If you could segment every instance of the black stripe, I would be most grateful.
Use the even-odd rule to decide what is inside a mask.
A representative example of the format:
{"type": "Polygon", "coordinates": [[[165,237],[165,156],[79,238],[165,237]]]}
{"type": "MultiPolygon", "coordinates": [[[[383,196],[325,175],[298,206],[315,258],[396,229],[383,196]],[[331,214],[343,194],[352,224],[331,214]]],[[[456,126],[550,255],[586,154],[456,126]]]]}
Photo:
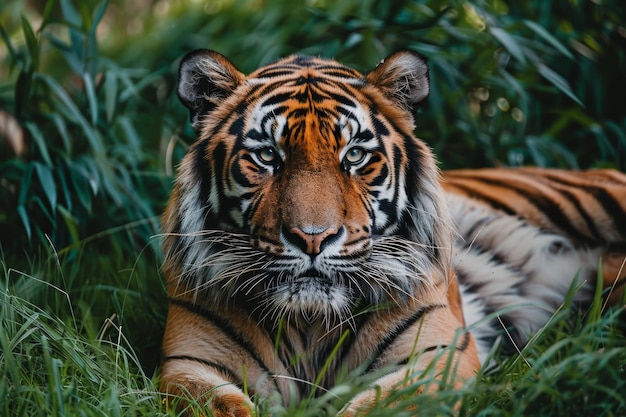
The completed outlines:
{"type": "Polygon", "coordinates": [[[464,352],[467,348],[469,346],[470,338],[470,333],[468,332],[466,332],[463,337],[463,339],[460,344],[457,345],[456,348],[457,351],[464,352]]]}
{"type": "MultiPolygon", "coordinates": [[[[520,199],[525,200],[536,207],[538,211],[546,215],[555,226],[562,231],[579,240],[586,241],[589,237],[581,233],[576,226],[572,224],[571,219],[565,215],[559,208],[558,203],[539,192],[533,194],[532,191],[539,191],[532,188],[525,188],[505,179],[501,180],[481,177],[476,180],[496,187],[510,190],[516,193],[520,199]]],[[[483,195],[483,200],[495,207],[500,205],[489,198],[483,195]]],[[[523,219],[523,215],[517,211],[509,208],[512,213],[523,219]]],[[[476,189],[472,189],[471,194],[481,195],[476,189]]]]}
{"type": "Polygon", "coordinates": [[[530,189],[505,180],[490,179],[484,178],[480,180],[494,186],[510,189],[518,194],[520,198],[524,199],[536,207],[552,221],[558,228],[579,239],[584,240],[586,236],[581,234],[559,207],[558,203],[541,193],[535,188],[530,189]],[[532,191],[538,191],[535,193],[532,191]]]}
{"type": "Polygon", "coordinates": [[[297,67],[285,68],[287,67],[274,67],[263,70],[256,74],[256,78],[267,78],[278,77],[288,75],[293,75],[295,70],[297,70],[297,67]]]}
{"type": "Polygon", "coordinates": [[[374,350],[375,355],[365,372],[366,374],[374,370],[378,360],[384,353],[397,339],[399,337],[427,314],[438,309],[447,307],[447,305],[439,304],[432,304],[419,309],[415,312],[402,323],[396,327],[393,332],[387,335],[378,345],[374,350]]]}
{"type": "MultiPolygon", "coordinates": [[[[626,237],[626,216],[623,209],[620,205],[604,188],[596,186],[590,186],[575,184],[571,186],[581,189],[585,191],[595,198],[607,213],[608,217],[612,219],[614,225],[622,237],[626,237]]],[[[571,197],[570,201],[576,201],[575,205],[587,223],[590,221],[594,224],[592,231],[599,236],[602,234],[595,228],[595,222],[591,219],[588,220],[588,214],[575,197],[571,197]]],[[[582,234],[569,222],[570,227],[565,227],[565,221],[561,228],[573,236],[584,237],[590,238],[582,234]]],[[[549,176],[549,179],[557,183],[566,184],[563,180],[559,180],[553,176],[549,176]]],[[[555,220],[551,214],[555,212],[548,209],[544,212],[553,220],[555,220]]],[[[559,209],[557,213],[562,213],[559,209]]],[[[562,190],[561,194],[565,194],[562,190]]],[[[604,240],[608,240],[603,236],[604,240]]],[[[553,187],[556,191],[560,191],[556,189],[553,187]]]]}
{"type": "MultiPolygon", "coordinates": [[[[469,345],[470,337],[470,333],[465,333],[461,342],[461,343],[455,346],[455,350],[461,352],[465,351],[469,345]]],[[[434,345],[419,351],[418,353],[422,353],[431,352],[439,350],[443,350],[449,348],[449,345],[434,345]]],[[[409,357],[397,363],[397,365],[407,365],[413,357],[409,357]]]]}
{"type": "Polygon", "coordinates": [[[340,94],[333,92],[327,92],[328,96],[333,100],[345,106],[352,108],[356,108],[353,97],[349,97],[342,94],[340,94]]]}
{"type": "Polygon", "coordinates": [[[211,183],[212,171],[210,161],[206,159],[207,149],[209,142],[205,140],[200,142],[194,146],[191,152],[194,162],[194,169],[198,176],[197,178],[200,188],[200,194],[198,198],[202,207],[206,207],[211,190],[211,183]]]}
{"type": "MultiPolygon", "coordinates": [[[[575,182],[571,182],[564,178],[548,174],[545,176],[551,181],[563,185],[583,190],[596,199],[607,213],[608,217],[612,219],[614,225],[622,238],[626,238],[626,214],[624,210],[611,194],[607,192],[604,187],[593,185],[586,185],[575,182]]],[[[608,240],[596,229],[596,224],[592,217],[594,214],[589,214],[576,198],[572,196],[572,200],[576,200],[576,206],[588,225],[591,221],[593,225],[590,229],[598,240],[608,240]]]]}
{"type": "Polygon", "coordinates": [[[289,92],[285,92],[272,95],[264,100],[260,105],[261,107],[265,107],[270,106],[281,103],[290,99],[292,95],[292,91],[287,91],[289,92]]]}
{"type": "Polygon", "coordinates": [[[556,191],[560,192],[564,197],[566,199],[570,201],[576,208],[579,214],[584,220],[591,235],[589,236],[592,240],[599,241],[603,240],[603,237],[599,230],[597,229],[596,224],[593,219],[578,198],[574,194],[569,191],[556,189],[556,191]]]}
{"type": "Polygon", "coordinates": [[[229,323],[226,319],[195,304],[182,300],[169,297],[169,302],[203,318],[210,322],[217,327],[229,338],[244,349],[248,354],[264,372],[271,375],[271,373],[269,369],[261,358],[257,350],[248,340],[244,339],[240,332],[229,323]]]}
{"type": "Polygon", "coordinates": [[[587,191],[597,199],[612,220],[615,227],[618,231],[623,239],[626,239],[626,213],[619,203],[604,189],[596,187],[585,187],[587,191]]]}
{"type": "Polygon", "coordinates": [[[228,380],[239,388],[243,390],[244,386],[243,380],[237,376],[235,372],[229,368],[217,363],[192,356],[184,355],[173,355],[162,358],[162,362],[175,360],[186,361],[191,361],[196,362],[215,369],[226,377],[228,380]]]}
{"type": "Polygon", "coordinates": [[[332,63],[319,65],[313,67],[317,70],[324,72],[324,74],[329,75],[335,76],[341,78],[350,78],[350,79],[363,77],[358,72],[353,69],[340,64],[334,65],[332,63]]]}
{"type": "Polygon", "coordinates": [[[456,188],[460,189],[467,195],[473,198],[475,198],[487,204],[492,207],[505,213],[513,216],[520,217],[517,211],[506,204],[495,201],[490,198],[477,190],[476,188],[462,184],[454,182],[451,184],[456,188]]]}

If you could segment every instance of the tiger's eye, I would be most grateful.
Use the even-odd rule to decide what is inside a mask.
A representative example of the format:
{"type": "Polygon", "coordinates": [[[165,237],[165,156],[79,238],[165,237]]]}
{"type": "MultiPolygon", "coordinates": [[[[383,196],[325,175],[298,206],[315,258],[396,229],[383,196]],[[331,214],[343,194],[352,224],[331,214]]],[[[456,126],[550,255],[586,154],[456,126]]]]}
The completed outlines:
{"type": "Polygon", "coordinates": [[[270,147],[265,147],[267,148],[260,149],[257,153],[258,157],[264,162],[266,163],[270,163],[274,162],[277,156],[276,153],[275,149],[274,149],[270,147]]]}
{"type": "Polygon", "coordinates": [[[365,150],[361,148],[357,147],[353,147],[346,152],[345,159],[346,161],[351,164],[356,164],[362,161],[364,158],[366,154],[365,150]]]}

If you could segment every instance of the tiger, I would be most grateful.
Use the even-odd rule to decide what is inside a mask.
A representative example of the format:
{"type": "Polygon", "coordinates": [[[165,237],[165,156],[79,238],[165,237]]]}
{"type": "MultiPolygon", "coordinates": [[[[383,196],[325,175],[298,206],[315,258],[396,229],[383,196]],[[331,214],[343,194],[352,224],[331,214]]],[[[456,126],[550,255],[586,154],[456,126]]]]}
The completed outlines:
{"type": "MultiPolygon", "coordinates": [[[[441,172],[430,146],[415,136],[417,109],[430,94],[429,68],[423,56],[407,49],[390,54],[365,75],[332,59],[294,54],[245,75],[221,53],[203,49],[189,52],[180,61],[177,92],[197,136],[180,163],[171,196],[163,215],[163,269],[168,295],[168,310],[162,346],[160,389],[167,398],[185,398],[215,416],[252,416],[259,400],[289,404],[332,388],[344,374],[373,376],[371,384],[347,401],[340,415],[360,415],[395,388],[416,382],[428,369],[438,375],[453,369],[453,387],[460,387],[475,376],[493,348],[504,340],[522,347],[548,320],[574,285],[577,304],[589,302],[601,266],[605,287],[612,287],[611,301],[617,300],[624,285],[622,266],[626,252],[626,175],[614,170],[573,171],[535,168],[492,168],[441,172]]],[[[417,387],[415,392],[427,394],[431,388],[417,387]]]]}

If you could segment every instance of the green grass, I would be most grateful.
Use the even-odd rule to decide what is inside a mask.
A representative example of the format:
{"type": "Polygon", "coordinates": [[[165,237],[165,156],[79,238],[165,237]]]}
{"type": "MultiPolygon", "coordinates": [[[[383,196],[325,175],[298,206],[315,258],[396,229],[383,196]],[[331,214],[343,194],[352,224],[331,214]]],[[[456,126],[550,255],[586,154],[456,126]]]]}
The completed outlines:
{"type": "Polygon", "coordinates": [[[149,410],[158,410],[160,401],[151,378],[157,360],[165,309],[163,285],[159,282],[158,265],[141,258],[138,264],[93,253],[86,258],[74,256],[61,260],[53,253],[47,256],[41,256],[13,269],[10,262],[4,262],[0,287],[0,410],[10,416],[62,416],[81,415],[90,416],[143,415],[149,410]]]}
{"type": "MultiPolygon", "coordinates": [[[[164,287],[160,279],[158,263],[150,253],[111,259],[85,251],[83,258],[59,259],[53,253],[11,270],[11,261],[4,261],[0,285],[0,408],[5,416],[163,416],[176,414],[163,406],[158,391],[158,355],[166,308],[164,287]]],[[[409,416],[406,407],[417,406],[422,415],[454,415],[455,404],[461,404],[458,414],[476,416],[557,416],[570,415],[607,416],[626,415],[626,347],[624,309],[614,308],[600,313],[603,301],[598,297],[589,311],[572,313],[566,307],[558,312],[537,338],[518,355],[507,358],[494,357],[499,367],[485,370],[459,390],[444,387],[434,395],[414,395],[415,386],[397,390],[370,412],[368,416],[409,416]]],[[[261,416],[333,416],[366,381],[356,378],[350,378],[319,397],[287,407],[260,404],[261,416]]],[[[435,383],[431,378],[425,377],[420,383],[435,383]]]]}

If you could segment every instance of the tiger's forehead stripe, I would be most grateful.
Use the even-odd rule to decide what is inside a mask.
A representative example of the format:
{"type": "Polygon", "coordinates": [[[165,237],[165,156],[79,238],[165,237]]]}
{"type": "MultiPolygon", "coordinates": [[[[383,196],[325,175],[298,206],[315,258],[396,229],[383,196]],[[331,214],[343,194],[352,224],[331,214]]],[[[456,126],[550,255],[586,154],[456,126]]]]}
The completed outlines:
{"type": "Polygon", "coordinates": [[[309,56],[297,55],[292,55],[292,56],[285,58],[261,68],[254,72],[252,75],[256,76],[265,77],[275,72],[294,70],[305,67],[309,67],[324,72],[335,72],[343,77],[349,77],[362,78],[363,76],[357,71],[341,64],[324,59],[317,58],[309,56]]]}
{"type": "MultiPolygon", "coordinates": [[[[279,73],[274,75],[262,77],[251,77],[246,79],[246,83],[252,86],[267,84],[271,84],[271,88],[273,89],[277,87],[275,83],[279,80],[275,79],[279,77],[289,79],[297,75],[301,75],[299,73],[290,71],[290,72],[279,73]]],[[[343,78],[338,74],[323,73],[328,83],[332,83],[332,81],[337,81],[336,85],[342,84],[346,84],[354,86],[361,86],[365,84],[364,80],[361,78],[343,78]]],[[[297,69],[301,72],[304,69],[301,67],[297,69]]]]}
{"type": "Polygon", "coordinates": [[[250,85],[254,85],[272,83],[274,88],[276,88],[275,84],[281,77],[284,81],[305,75],[307,71],[311,71],[317,75],[322,76],[325,82],[335,82],[339,84],[349,84],[357,86],[365,84],[363,75],[357,71],[339,64],[331,64],[327,61],[316,58],[301,56],[292,56],[262,68],[252,73],[246,81],[250,85]]]}
{"type": "MultiPolygon", "coordinates": [[[[275,135],[289,134],[296,137],[302,135],[307,115],[314,115],[316,124],[316,128],[323,132],[324,139],[328,140],[332,138],[339,142],[344,127],[351,119],[357,127],[350,130],[346,140],[350,140],[353,135],[359,135],[368,123],[362,107],[362,100],[357,101],[356,97],[362,97],[367,104],[369,100],[362,94],[358,94],[359,86],[364,83],[364,79],[350,78],[350,83],[346,85],[346,79],[337,79],[337,66],[302,66],[289,65],[290,75],[280,72],[282,78],[280,82],[265,78],[253,78],[245,100],[249,102],[256,101],[252,115],[247,120],[248,132],[252,132],[253,136],[266,136],[274,139],[278,143],[280,138],[275,135]],[[268,132],[267,122],[280,116],[292,122],[283,124],[284,130],[268,132]],[[267,85],[262,85],[261,80],[272,81],[267,85]],[[319,70],[333,70],[330,75],[319,70]]],[[[373,134],[360,135],[361,141],[366,137],[372,140],[373,134]]],[[[355,75],[350,71],[350,75],[355,75]]]]}

